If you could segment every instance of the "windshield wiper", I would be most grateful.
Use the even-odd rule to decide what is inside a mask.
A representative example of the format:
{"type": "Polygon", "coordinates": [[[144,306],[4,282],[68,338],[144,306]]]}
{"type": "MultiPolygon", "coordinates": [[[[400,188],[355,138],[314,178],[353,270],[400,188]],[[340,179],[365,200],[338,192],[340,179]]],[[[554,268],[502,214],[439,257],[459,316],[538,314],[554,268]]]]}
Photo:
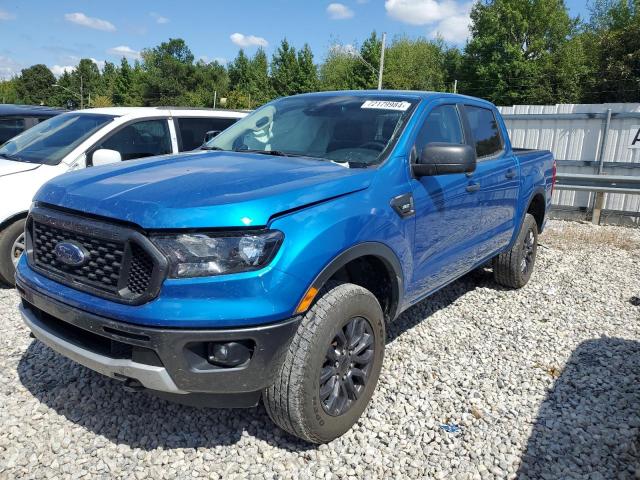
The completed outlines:
{"type": "Polygon", "coordinates": [[[201,150],[206,150],[221,151],[225,151],[224,149],[216,146],[210,146],[204,145],[198,148],[201,150]]]}
{"type": "Polygon", "coordinates": [[[270,150],[248,149],[244,149],[242,150],[233,150],[234,152],[243,153],[254,153],[274,156],[285,157],[291,157],[302,156],[302,155],[291,153],[289,153],[277,150],[270,150]]]}
{"type": "Polygon", "coordinates": [[[16,161],[20,161],[21,160],[20,158],[9,154],[1,153],[0,152],[0,157],[10,160],[16,161]]]}
{"type": "Polygon", "coordinates": [[[368,162],[343,160],[334,160],[332,159],[331,161],[338,164],[348,164],[349,168],[367,168],[371,165],[368,162]]]}

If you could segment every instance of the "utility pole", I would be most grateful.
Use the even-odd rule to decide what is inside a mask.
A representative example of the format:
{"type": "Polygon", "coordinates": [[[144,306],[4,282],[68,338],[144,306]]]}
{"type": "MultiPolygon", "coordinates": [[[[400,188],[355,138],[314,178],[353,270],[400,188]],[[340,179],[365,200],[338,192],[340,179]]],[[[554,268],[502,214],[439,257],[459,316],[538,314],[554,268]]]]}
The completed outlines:
{"type": "Polygon", "coordinates": [[[216,108],[217,94],[217,90],[214,90],[214,95],[213,106],[214,110],[216,108]]]}
{"type": "Polygon", "coordinates": [[[385,51],[386,37],[386,32],[383,32],[382,35],[381,54],[380,58],[380,62],[378,76],[378,90],[382,90],[382,83],[384,64],[385,51]]]}
{"type": "Polygon", "coordinates": [[[81,74],[80,76],[80,95],[81,109],[84,109],[84,104],[83,87],[83,78],[81,74]]]}
{"type": "Polygon", "coordinates": [[[453,92],[454,94],[457,93],[457,82],[458,82],[456,78],[454,81],[453,92]]]}

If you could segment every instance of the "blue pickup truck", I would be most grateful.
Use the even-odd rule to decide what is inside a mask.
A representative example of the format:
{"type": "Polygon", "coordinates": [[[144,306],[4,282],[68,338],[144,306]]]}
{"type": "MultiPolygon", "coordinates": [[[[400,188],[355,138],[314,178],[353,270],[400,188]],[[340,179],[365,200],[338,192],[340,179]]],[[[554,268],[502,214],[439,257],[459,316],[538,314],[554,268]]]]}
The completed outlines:
{"type": "Polygon", "coordinates": [[[16,282],[22,301],[19,310],[35,337],[63,355],[98,372],[122,381],[128,387],[186,403],[226,407],[250,407],[262,399],[272,420],[283,429],[312,443],[328,442],[346,432],[358,420],[372,397],[381,369],[385,347],[385,326],[403,311],[473,269],[491,262],[496,282],[510,288],[524,287],[534,268],[537,240],[549,210],[556,166],[550,151],[513,150],[501,115],[491,103],[463,95],[398,91],[358,91],[308,94],[279,99],[265,105],[212,139],[201,151],[73,172],[53,179],[37,193],[26,223],[26,250],[17,267],[16,282]]]}

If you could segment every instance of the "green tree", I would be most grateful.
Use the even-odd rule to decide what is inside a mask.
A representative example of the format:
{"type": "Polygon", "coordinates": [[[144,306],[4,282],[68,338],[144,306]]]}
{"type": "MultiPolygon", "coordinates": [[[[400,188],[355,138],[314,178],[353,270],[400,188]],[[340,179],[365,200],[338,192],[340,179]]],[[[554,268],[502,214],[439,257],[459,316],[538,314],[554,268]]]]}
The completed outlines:
{"type": "Polygon", "coordinates": [[[324,62],[320,65],[319,72],[319,77],[320,89],[325,90],[345,90],[359,88],[355,81],[354,71],[359,61],[354,55],[351,49],[352,47],[338,44],[334,44],[329,50],[324,62]]]}
{"type": "Polygon", "coordinates": [[[285,96],[299,93],[300,89],[299,80],[299,71],[297,58],[295,48],[289,44],[285,37],[282,41],[278,49],[273,55],[271,63],[271,82],[276,96],[285,96]]]}
{"type": "Polygon", "coordinates": [[[436,90],[441,91],[445,89],[446,70],[444,61],[445,57],[444,47],[441,42],[431,41],[421,38],[414,40],[404,37],[399,37],[394,40],[386,51],[383,84],[385,88],[409,90],[436,90]]]}
{"type": "Polygon", "coordinates": [[[581,38],[590,54],[587,59],[593,73],[590,79],[588,91],[583,101],[596,103],[613,102],[640,102],[640,0],[599,0],[594,5],[590,22],[581,38]]]}
{"type": "Polygon", "coordinates": [[[13,78],[8,80],[0,81],[0,103],[18,103],[17,88],[18,78],[13,78]]]}
{"type": "Polygon", "coordinates": [[[143,50],[142,55],[143,62],[142,67],[144,74],[142,78],[142,94],[145,105],[179,105],[184,98],[184,93],[195,89],[195,74],[194,57],[183,39],[171,39],[154,48],[143,50]]]}
{"type": "Polygon", "coordinates": [[[227,92],[229,85],[229,78],[226,69],[216,61],[208,63],[200,61],[195,64],[195,72],[194,76],[196,88],[188,98],[188,101],[183,102],[183,105],[203,107],[214,107],[214,98],[216,101],[227,92]]]}
{"type": "Polygon", "coordinates": [[[112,99],[114,104],[120,106],[126,106],[130,104],[130,90],[132,86],[132,72],[131,67],[127,59],[123,57],[115,79],[112,99]]]}
{"type": "Polygon", "coordinates": [[[465,74],[459,91],[483,97],[500,104],[526,103],[531,104],[554,103],[559,99],[574,102],[580,99],[583,55],[580,42],[569,43],[577,32],[577,20],[570,17],[563,0],[488,0],[474,4],[471,13],[471,37],[465,49],[465,74]]]}
{"type": "Polygon", "coordinates": [[[314,60],[313,53],[309,45],[305,43],[302,49],[298,53],[297,57],[298,69],[298,83],[299,93],[303,93],[316,91],[319,87],[318,72],[317,66],[315,65],[314,60]]]}
{"type": "Polygon", "coordinates": [[[79,64],[71,73],[71,90],[82,94],[83,98],[82,104],[83,104],[85,108],[91,107],[91,97],[101,94],[101,75],[98,66],[93,60],[84,58],[80,60],[79,64]]]}
{"type": "Polygon", "coordinates": [[[52,95],[52,86],[56,81],[55,77],[49,68],[43,64],[36,64],[21,71],[21,75],[17,78],[16,89],[16,95],[19,102],[26,104],[43,105],[49,103],[52,95]]]}
{"type": "Polygon", "coordinates": [[[378,73],[382,43],[374,30],[367,39],[363,42],[359,52],[360,61],[354,65],[353,75],[356,88],[365,89],[370,89],[377,88],[378,80],[378,73]]]}

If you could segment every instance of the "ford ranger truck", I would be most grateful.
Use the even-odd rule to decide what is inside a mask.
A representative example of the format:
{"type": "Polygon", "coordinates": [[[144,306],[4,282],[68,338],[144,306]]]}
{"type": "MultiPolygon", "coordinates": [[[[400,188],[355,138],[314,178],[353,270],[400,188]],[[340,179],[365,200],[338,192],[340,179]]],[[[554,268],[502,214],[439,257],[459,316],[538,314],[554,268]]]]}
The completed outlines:
{"type": "Polygon", "coordinates": [[[550,207],[555,171],[550,151],[513,150],[502,117],[490,102],[455,94],[397,91],[345,91],[299,95],[275,100],[243,118],[207,143],[202,151],[71,172],[49,181],[36,195],[26,222],[26,251],[18,263],[16,277],[22,317],[37,339],[77,363],[121,381],[126,387],[148,391],[179,402],[224,407],[252,407],[262,399],[271,418],[281,429],[312,443],[328,442],[350,430],[371,400],[383,363],[386,326],[405,310],[470,271],[491,262],[496,282],[509,288],[524,287],[534,270],[537,240],[550,207]]]}

